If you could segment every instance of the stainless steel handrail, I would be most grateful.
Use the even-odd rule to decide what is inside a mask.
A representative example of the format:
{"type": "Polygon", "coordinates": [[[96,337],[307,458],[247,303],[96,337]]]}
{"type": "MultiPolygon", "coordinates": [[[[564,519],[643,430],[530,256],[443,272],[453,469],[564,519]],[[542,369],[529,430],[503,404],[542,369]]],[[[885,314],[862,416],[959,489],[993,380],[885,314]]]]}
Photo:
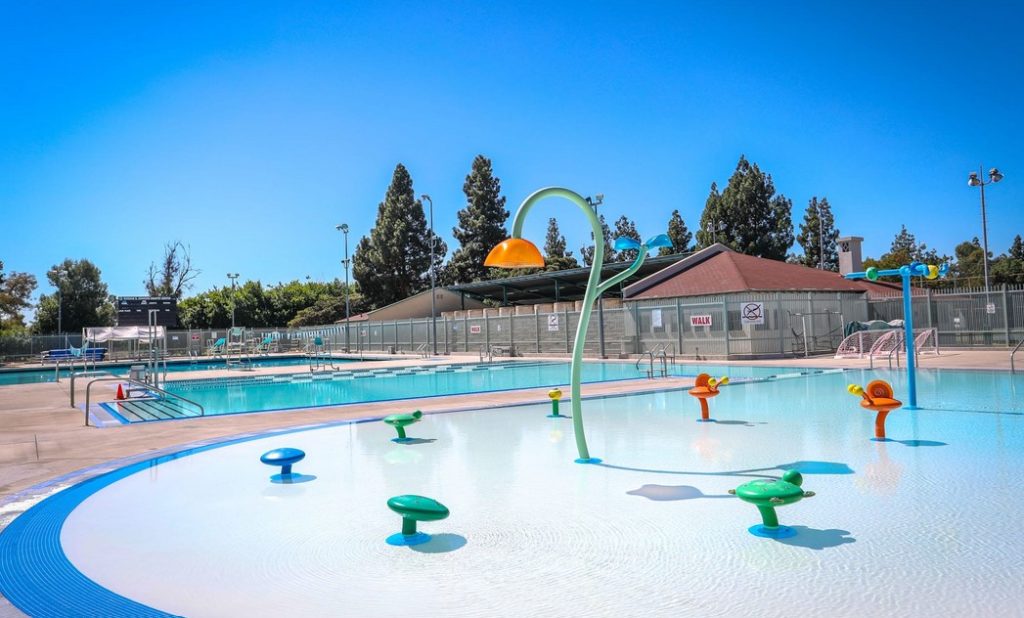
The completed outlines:
{"type": "Polygon", "coordinates": [[[76,403],[75,398],[75,381],[77,377],[89,377],[99,375],[105,375],[117,377],[115,374],[107,370],[93,370],[91,371],[73,372],[70,377],[70,407],[74,408],[76,403]]]}
{"type": "Polygon", "coordinates": [[[645,358],[649,358],[648,378],[653,380],[654,374],[654,353],[651,351],[647,351],[641,353],[635,365],[636,368],[639,369],[640,364],[645,358]]]}
{"type": "Polygon", "coordinates": [[[123,381],[138,386],[147,390],[159,393],[171,398],[176,398],[195,406],[200,410],[200,416],[205,416],[205,409],[201,404],[176,394],[164,390],[144,382],[128,378],[114,376],[112,377],[98,378],[89,382],[86,389],[85,418],[85,426],[89,426],[89,414],[91,398],[91,386],[98,382],[123,381]]]}
{"type": "Polygon", "coordinates": [[[1024,338],[1018,342],[1011,352],[1010,355],[1010,359],[1011,373],[1015,373],[1015,365],[1014,356],[1024,343],[1024,338]]]}

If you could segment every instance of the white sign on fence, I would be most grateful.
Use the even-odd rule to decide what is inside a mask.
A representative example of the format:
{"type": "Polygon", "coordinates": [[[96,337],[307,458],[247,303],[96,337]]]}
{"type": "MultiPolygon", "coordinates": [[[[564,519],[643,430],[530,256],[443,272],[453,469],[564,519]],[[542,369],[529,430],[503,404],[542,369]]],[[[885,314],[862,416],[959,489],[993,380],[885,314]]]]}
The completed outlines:
{"type": "Polygon", "coordinates": [[[764,324],[764,307],[762,302],[749,302],[744,304],[741,311],[741,323],[745,325],[748,324],[764,324]]]}
{"type": "Polygon", "coordinates": [[[653,309],[651,313],[652,328],[663,328],[663,318],[661,309],[653,309]]]}
{"type": "Polygon", "coordinates": [[[482,329],[480,325],[470,325],[469,330],[471,334],[480,334],[482,329]]]}
{"type": "Polygon", "coordinates": [[[986,306],[986,313],[989,314],[996,314],[996,305],[993,303],[988,303],[986,306]]]}
{"type": "Polygon", "coordinates": [[[706,326],[710,327],[712,324],[712,315],[708,314],[704,315],[690,315],[690,322],[691,326],[706,326]]]}
{"type": "Polygon", "coordinates": [[[559,318],[558,314],[549,314],[547,318],[547,329],[551,332],[559,330],[559,318]]]}

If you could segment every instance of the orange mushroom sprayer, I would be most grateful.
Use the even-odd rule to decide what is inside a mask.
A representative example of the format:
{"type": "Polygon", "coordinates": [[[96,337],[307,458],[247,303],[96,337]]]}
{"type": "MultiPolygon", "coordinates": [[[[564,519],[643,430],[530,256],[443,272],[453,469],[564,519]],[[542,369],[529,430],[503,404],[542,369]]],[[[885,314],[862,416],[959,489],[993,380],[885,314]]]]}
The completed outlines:
{"type": "Polygon", "coordinates": [[[885,420],[889,412],[899,408],[903,405],[901,401],[894,399],[894,393],[890,384],[882,380],[874,380],[868,384],[866,389],[856,384],[850,384],[846,389],[853,395],[862,397],[860,404],[863,408],[876,412],[875,429],[875,439],[881,441],[886,439],[885,432],[885,420]]]}
{"type": "Polygon", "coordinates": [[[687,392],[692,396],[700,400],[701,414],[700,422],[708,422],[711,420],[709,416],[709,408],[707,400],[716,396],[720,393],[719,387],[728,384],[728,377],[723,377],[716,379],[705,373],[702,373],[697,376],[693,387],[687,392]]]}

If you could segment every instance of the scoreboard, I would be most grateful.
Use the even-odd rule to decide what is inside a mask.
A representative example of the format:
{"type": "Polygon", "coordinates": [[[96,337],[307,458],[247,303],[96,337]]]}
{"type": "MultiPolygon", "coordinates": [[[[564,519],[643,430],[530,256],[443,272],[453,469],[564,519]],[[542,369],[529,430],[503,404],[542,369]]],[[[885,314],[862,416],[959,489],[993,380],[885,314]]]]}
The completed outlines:
{"type": "Polygon", "coordinates": [[[117,326],[147,326],[149,322],[149,310],[157,310],[156,319],[156,324],[170,328],[175,328],[179,327],[176,299],[172,297],[117,297],[117,326]]]}

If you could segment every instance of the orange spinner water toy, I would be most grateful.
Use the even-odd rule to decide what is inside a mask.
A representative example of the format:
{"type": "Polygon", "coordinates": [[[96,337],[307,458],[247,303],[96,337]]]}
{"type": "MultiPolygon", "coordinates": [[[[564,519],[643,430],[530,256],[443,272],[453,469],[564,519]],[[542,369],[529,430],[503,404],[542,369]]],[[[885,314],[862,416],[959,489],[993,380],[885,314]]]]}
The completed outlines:
{"type": "Polygon", "coordinates": [[[854,384],[848,385],[848,392],[854,395],[862,397],[860,404],[863,408],[877,412],[875,423],[875,440],[885,440],[885,420],[888,413],[903,406],[902,402],[893,398],[894,393],[890,384],[882,380],[874,380],[868,384],[866,389],[854,384]]]}
{"type": "Polygon", "coordinates": [[[709,374],[701,373],[696,378],[695,385],[687,392],[692,396],[699,399],[701,408],[701,417],[700,422],[707,422],[711,420],[709,417],[709,409],[707,400],[716,396],[720,393],[719,386],[728,384],[728,378],[724,376],[718,379],[712,378],[709,374]]]}

